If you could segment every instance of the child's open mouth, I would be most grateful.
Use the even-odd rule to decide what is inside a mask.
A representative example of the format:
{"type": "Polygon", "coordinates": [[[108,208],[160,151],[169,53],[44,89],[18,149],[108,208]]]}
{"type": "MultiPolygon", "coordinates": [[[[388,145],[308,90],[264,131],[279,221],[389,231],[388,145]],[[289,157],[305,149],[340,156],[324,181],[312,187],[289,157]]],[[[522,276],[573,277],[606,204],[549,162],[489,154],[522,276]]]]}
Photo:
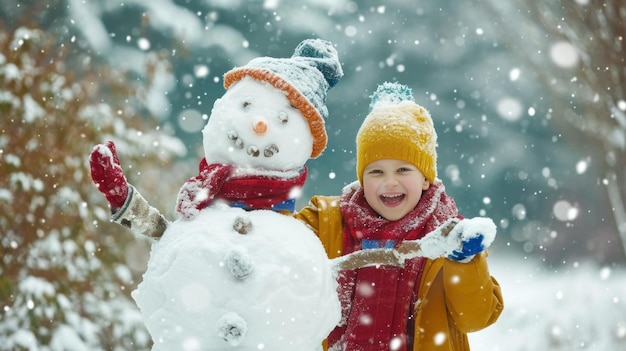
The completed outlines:
{"type": "Polygon", "coordinates": [[[383,204],[384,204],[388,206],[394,206],[402,202],[406,196],[405,194],[399,193],[396,193],[392,194],[383,194],[379,196],[379,198],[383,204]]]}

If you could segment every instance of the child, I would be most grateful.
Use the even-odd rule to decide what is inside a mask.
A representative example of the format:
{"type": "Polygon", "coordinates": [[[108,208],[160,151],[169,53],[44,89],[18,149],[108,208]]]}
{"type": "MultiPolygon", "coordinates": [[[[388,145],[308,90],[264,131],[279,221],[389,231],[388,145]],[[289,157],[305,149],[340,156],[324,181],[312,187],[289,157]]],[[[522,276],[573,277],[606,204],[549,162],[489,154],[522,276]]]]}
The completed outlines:
{"type": "MultiPolygon", "coordinates": [[[[419,239],[451,218],[460,218],[454,200],[445,193],[444,185],[436,176],[436,134],[431,117],[425,109],[415,103],[410,89],[404,85],[385,83],[379,87],[372,97],[371,110],[358,132],[356,141],[358,181],[344,188],[341,196],[329,197],[317,196],[312,198],[309,205],[295,216],[310,225],[323,243],[330,258],[369,248],[396,246],[402,240],[419,239]]],[[[329,350],[469,350],[467,333],[483,329],[496,321],[504,307],[499,284],[489,274],[485,253],[481,253],[482,247],[469,245],[459,254],[433,260],[421,258],[409,259],[403,267],[379,266],[339,272],[339,290],[343,311],[342,321],[329,336],[327,341],[329,350]]]]}

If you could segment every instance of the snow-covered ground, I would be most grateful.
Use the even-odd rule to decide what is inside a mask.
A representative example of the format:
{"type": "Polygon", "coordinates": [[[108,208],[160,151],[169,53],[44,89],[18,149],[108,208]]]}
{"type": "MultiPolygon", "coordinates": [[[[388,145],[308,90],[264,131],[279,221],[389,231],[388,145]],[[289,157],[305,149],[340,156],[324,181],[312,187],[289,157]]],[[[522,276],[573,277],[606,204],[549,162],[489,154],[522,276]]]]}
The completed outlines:
{"type": "Polygon", "coordinates": [[[505,308],[497,323],[484,330],[470,334],[470,344],[473,351],[517,351],[558,350],[562,351],[581,350],[626,350],[626,269],[620,268],[601,267],[591,263],[573,263],[551,271],[538,263],[517,258],[501,257],[505,253],[492,252],[490,259],[490,269],[492,274],[501,284],[504,297],[505,308]]]}

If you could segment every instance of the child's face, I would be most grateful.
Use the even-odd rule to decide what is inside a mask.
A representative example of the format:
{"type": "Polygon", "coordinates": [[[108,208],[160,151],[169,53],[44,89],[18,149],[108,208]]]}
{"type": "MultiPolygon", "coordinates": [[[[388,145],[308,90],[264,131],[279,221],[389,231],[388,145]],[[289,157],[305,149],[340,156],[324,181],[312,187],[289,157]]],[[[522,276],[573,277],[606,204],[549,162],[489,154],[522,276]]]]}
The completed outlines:
{"type": "Polygon", "coordinates": [[[405,161],[390,159],[383,159],[372,162],[364,169],[363,180],[363,186],[365,198],[369,205],[380,215],[386,219],[392,221],[399,220],[415,208],[421,197],[422,191],[428,189],[430,183],[425,178],[421,171],[412,164],[405,161]]]}

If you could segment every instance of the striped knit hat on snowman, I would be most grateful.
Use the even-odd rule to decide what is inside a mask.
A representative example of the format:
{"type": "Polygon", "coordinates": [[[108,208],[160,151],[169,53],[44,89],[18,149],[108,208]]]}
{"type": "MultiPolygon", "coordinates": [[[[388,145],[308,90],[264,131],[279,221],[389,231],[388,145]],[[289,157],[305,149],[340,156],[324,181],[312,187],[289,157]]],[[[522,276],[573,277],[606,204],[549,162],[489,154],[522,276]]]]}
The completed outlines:
{"type": "Polygon", "coordinates": [[[235,68],[224,74],[224,86],[227,90],[231,85],[246,76],[269,83],[274,87],[285,92],[290,103],[300,111],[308,123],[313,140],[311,158],[316,158],[322,153],[327,144],[327,134],[325,128],[325,120],[328,116],[328,110],[326,104],[327,91],[335,85],[343,75],[337,52],[330,42],[319,39],[308,39],[301,42],[296,48],[291,58],[283,58],[261,57],[253,59],[244,66],[235,68]]]}

